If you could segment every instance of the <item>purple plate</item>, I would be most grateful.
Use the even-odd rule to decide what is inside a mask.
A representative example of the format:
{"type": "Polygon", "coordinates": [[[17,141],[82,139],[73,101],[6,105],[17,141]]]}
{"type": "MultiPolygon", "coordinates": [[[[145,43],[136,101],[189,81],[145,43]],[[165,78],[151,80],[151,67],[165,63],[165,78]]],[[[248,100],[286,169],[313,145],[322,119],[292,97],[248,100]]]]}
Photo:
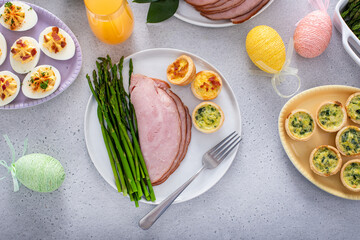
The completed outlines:
{"type": "MultiPolygon", "coordinates": [[[[57,68],[61,75],[61,82],[59,87],[53,94],[41,99],[30,99],[24,96],[21,90],[16,98],[10,103],[0,108],[1,109],[19,109],[34,106],[45,102],[53,98],[61,93],[73,83],[79,74],[82,64],[82,55],[79,43],[75,36],[68,26],[52,13],[36,5],[24,2],[33,8],[36,12],[38,16],[38,23],[30,30],[19,32],[9,30],[0,25],[0,31],[5,37],[7,44],[7,56],[5,62],[0,67],[0,71],[4,71],[6,70],[12,72],[19,77],[21,82],[27,74],[16,74],[11,67],[9,57],[10,49],[15,40],[23,36],[27,36],[32,37],[37,40],[39,39],[39,35],[47,26],[56,26],[61,28],[69,34],[75,43],[76,51],[74,57],[65,61],[55,60],[47,56],[41,51],[40,59],[38,65],[48,64],[57,68]]],[[[0,0],[0,6],[1,6],[8,1],[0,0]]]]}

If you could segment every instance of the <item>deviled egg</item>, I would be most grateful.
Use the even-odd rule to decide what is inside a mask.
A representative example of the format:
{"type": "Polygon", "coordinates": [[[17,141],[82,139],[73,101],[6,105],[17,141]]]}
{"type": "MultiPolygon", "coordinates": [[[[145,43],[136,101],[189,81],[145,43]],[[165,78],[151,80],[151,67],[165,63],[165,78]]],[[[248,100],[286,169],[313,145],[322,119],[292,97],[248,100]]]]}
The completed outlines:
{"type": "Polygon", "coordinates": [[[60,84],[61,80],[61,76],[58,70],[54,67],[50,65],[40,65],[35,68],[29,73],[26,76],[23,81],[22,87],[22,91],[25,96],[32,99],[38,99],[46,97],[56,91],[60,84]]]}
{"type": "Polygon", "coordinates": [[[30,72],[37,64],[39,60],[40,56],[40,50],[38,44],[36,40],[30,37],[21,37],[15,41],[11,48],[10,57],[10,63],[14,71],[20,74],[24,74],[30,72]]]}
{"type": "Polygon", "coordinates": [[[26,4],[22,2],[16,1],[6,2],[0,9],[0,24],[6,28],[13,31],[25,31],[30,29],[34,27],[38,21],[38,17],[36,13],[33,8],[26,4]]]}
{"type": "Polygon", "coordinates": [[[14,74],[8,71],[1,71],[0,74],[0,106],[3,106],[8,104],[14,100],[18,94],[20,90],[20,86],[21,86],[19,78],[14,74]]]}
{"type": "Polygon", "coordinates": [[[6,58],[7,52],[7,44],[5,39],[3,35],[0,32],[0,66],[2,65],[6,58]]]}
{"type": "Polygon", "coordinates": [[[45,54],[51,58],[58,60],[67,60],[72,58],[75,54],[75,45],[73,40],[67,32],[62,29],[55,26],[51,26],[46,28],[40,33],[39,40],[39,44],[41,49],[45,54]]]}

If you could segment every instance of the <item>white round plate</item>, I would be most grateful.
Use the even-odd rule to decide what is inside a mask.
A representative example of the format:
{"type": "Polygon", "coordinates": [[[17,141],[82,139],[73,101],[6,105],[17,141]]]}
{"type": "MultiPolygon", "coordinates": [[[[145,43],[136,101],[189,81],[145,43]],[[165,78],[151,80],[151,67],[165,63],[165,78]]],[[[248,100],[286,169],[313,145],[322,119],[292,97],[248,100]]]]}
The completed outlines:
{"type": "MultiPolygon", "coordinates": [[[[196,66],[197,71],[210,70],[217,72],[223,78],[223,87],[221,92],[214,102],[218,104],[222,109],[225,115],[225,121],[221,129],[214,133],[210,134],[205,134],[198,131],[193,126],[192,131],[192,137],[186,157],[181,163],[177,170],[162,184],[154,187],[156,200],[153,204],[158,204],[199,170],[202,165],[201,160],[204,153],[232,132],[236,131],[241,135],[241,121],[240,112],[236,98],[230,86],[222,74],[213,66],[202,58],[190,53],[174,49],[151,49],[142,51],[125,58],[123,71],[125,88],[128,89],[129,69],[128,65],[130,58],[133,58],[134,74],[142,74],[154,78],[166,80],[166,74],[167,66],[182,54],[186,54],[192,58],[196,66]]],[[[116,190],[115,181],[102,135],[100,126],[97,115],[97,103],[94,97],[91,96],[86,110],[84,123],[86,144],[91,159],[102,177],[116,190]]],[[[205,192],[213,186],[219,181],[229,168],[235,157],[238,147],[216,169],[203,171],[194,181],[174,202],[184,202],[200,195],[205,192]]],[[[171,90],[175,92],[189,109],[190,113],[201,101],[194,97],[192,93],[189,85],[184,87],[171,85],[171,90]]],[[[142,200],[142,202],[149,203],[153,203],[142,200]]]]}
{"type": "MultiPolygon", "coordinates": [[[[216,28],[234,26],[238,24],[234,24],[229,20],[220,20],[214,21],[200,15],[200,14],[194,7],[187,3],[183,0],[180,0],[178,9],[174,16],[181,20],[194,25],[205,27],[209,27],[216,28]]],[[[260,11],[250,18],[251,19],[255,17],[265,10],[274,0],[270,0],[260,11]]]]}

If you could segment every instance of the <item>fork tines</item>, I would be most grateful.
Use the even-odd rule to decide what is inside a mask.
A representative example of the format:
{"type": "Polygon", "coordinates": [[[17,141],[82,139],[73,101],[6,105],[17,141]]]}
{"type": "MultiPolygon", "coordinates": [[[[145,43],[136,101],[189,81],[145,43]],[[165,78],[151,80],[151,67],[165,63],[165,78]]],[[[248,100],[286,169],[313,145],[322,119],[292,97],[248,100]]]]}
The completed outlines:
{"type": "Polygon", "coordinates": [[[213,157],[220,161],[224,160],[229,153],[240,143],[241,139],[241,138],[236,131],[234,131],[228,136],[215,146],[208,151],[209,154],[213,157]]]}

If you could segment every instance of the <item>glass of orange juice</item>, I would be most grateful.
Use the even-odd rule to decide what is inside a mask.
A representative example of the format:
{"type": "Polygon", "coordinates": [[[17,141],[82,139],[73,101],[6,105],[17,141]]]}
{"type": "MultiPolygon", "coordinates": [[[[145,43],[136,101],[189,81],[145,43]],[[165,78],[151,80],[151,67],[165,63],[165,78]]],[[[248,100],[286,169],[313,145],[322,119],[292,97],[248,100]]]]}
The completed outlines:
{"type": "Polygon", "coordinates": [[[132,33],[134,24],[133,14],[127,0],[84,0],[86,8],[88,20],[90,26],[95,36],[102,41],[109,44],[117,44],[123,42],[130,37],[132,33]]]}

